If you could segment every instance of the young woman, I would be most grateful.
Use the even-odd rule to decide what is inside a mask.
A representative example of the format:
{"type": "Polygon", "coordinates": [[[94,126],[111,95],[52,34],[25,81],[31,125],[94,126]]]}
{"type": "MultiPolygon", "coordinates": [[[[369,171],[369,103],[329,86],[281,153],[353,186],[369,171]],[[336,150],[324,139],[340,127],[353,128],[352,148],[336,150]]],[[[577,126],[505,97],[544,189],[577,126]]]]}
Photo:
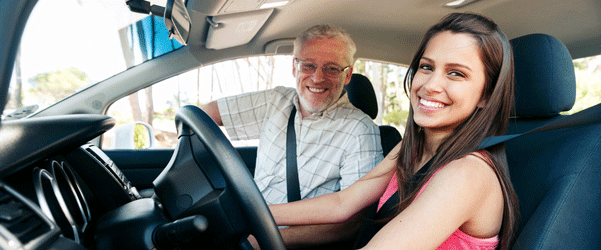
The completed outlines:
{"type": "Polygon", "coordinates": [[[504,134],[512,106],[513,94],[513,60],[509,42],[494,22],[480,15],[467,13],[455,13],[447,16],[429,29],[411,63],[405,82],[405,90],[410,94],[411,108],[403,140],[379,165],[358,181],[346,189],[338,192],[292,203],[269,206],[278,225],[300,225],[334,223],[343,222],[365,208],[377,202],[383,203],[398,189],[400,197],[399,209],[378,232],[364,248],[369,249],[506,249],[510,247],[518,216],[518,202],[509,179],[504,147],[500,145],[477,151],[478,144],[486,137],[504,134]],[[425,172],[421,178],[415,178],[418,171],[425,172]]]}

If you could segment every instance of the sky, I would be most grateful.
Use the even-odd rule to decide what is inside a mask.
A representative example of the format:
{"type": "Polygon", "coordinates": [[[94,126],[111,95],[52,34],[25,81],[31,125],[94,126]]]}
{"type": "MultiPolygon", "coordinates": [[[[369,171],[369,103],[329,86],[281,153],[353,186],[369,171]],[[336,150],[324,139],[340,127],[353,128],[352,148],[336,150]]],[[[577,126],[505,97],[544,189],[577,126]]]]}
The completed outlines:
{"type": "MultiPolygon", "coordinates": [[[[122,25],[114,16],[117,11],[112,13],[107,10],[103,11],[92,1],[86,1],[81,5],[75,0],[64,0],[58,1],[40,0],[34,9],[26,26],[21,43],[21,60],[23,79],[28,79],[36,74],[43,72],[48,72],[71,67],[76,67],[87,74],[94,81],[102,80],[115,73],[125,69],[125,65],[121,51],[118,34],[115,28],[122,25]],[[89,34],[82,35],[83,30],[90,30],[89,34]]],[[[122,1],[113,1],[119,3],[122,1]]]]}

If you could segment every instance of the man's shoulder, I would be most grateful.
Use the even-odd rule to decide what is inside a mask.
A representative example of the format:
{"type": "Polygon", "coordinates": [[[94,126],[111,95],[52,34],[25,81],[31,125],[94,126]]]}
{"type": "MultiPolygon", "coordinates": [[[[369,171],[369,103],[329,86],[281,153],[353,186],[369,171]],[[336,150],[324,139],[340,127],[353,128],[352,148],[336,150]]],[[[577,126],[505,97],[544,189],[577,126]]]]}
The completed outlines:
{"type": "Polygon", "coordinates": [[[332,119],[350,119],[358,121],[366,125],[371,126],[376,126],[371,117],[364,112],[360,109],[353,105],[348,98],[348,94],[345,93],[336,103],[334,108],[335,112],[332,112],[333,116],[332,119]]]}
{"type": "Polygon", "coordinates": [[[350,105],[340,105],[328,115],[330,120],[329,127],[331,129],[336,129],[340,131],[344,131],[350,136],[356,138],[361,137],[366,135],[370,135],[379,136],[379,129],[377,124],[366,114],[364,112],[349,104],[350,105]]]}
{"type": "Polygon", "coordinates": [[[261,90],[253,91],[225,97],[218,100],[227,99],[233,99],[246,98],[254,96],[255,97],[261,96],[270,97],[276,97],[276,98],[284,96],[289,98],[295,96],[297,91],[293,88],[282,86],[277,86],[272,88],[261,90]]]}
{"type": "Polygon", "coordinates": [[[295,96],[296,94],[297,93],[295,88],[288,87],[282,86],[277,86],[270,90],[282,95],[289,96],[295,96]]]}
{"type": "Polygon", "coordinates": [[[338,106],[338,112],[335,112],[337,118],[343,118],[352,120],[356,120],[357,122],[365,124],[367,126],[377,126],[371,118],[370,116],[365,113],[361,110],[352,105],[349,101],[348,103],[343,103],[342,105],[338,106]]]}

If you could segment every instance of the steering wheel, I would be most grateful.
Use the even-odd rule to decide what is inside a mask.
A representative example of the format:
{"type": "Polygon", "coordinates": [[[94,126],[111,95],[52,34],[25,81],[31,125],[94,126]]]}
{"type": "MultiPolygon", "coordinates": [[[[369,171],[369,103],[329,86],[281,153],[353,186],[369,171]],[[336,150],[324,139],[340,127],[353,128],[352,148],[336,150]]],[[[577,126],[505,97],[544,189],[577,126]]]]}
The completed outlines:
{"type": "Polygon", "coordinates": [[[214,245],[214,248],[226,248],[237,247],[249,234],[253,234],[263,249],[285,249],[283,241],[273,218],[247,167],[238,153],[217,125],[206,113],[196,106],[189,105],[181,108],[176,113],[175,120],[178,131],[179,143],[170,162],[163,172],[154,181],[156,195],[160,201],[169,219],[176,220],[196,215],[204,215],[208,221],[207,231],[200,238],[188,243],[189,247],[205,247],[208,243],[214,245]]]}

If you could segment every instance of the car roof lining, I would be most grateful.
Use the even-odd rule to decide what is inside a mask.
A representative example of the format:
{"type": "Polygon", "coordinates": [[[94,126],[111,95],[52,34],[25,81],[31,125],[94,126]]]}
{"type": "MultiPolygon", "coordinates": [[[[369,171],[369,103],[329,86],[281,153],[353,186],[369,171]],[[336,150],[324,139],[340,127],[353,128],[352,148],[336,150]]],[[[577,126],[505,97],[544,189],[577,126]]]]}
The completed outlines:
{"type": "MultiPolygon", "coordinates": [[[[601,16],[595,14],[601,12],[601,2],[594,0],[581,1],[577,4],[566,2],[562,0],[549,0],[545,5],[544,11],[540,12],[541,4],[536,1],[516,1],[496,0],[479,1],[459,9],[443,8],[440,1],[429,0],[391,1],[387,2],[388,8],[366,1],[357,1],[339,2],[335,7],[340,11],[326,14],[323,1],[313,0],[293,1],[285,6],[276,8],[267,21],[252,39],[244,45],[258,55],[269,53],[263,49],[270,43],[284,39],[292,39],[305,28],[322,23],[329,23],[343,27],[353,38],[358,48],[357,57],[404,64],[408,64],[426,29],[445,15],[452,12],[465,11],[484,14],[494,20],[510,39],[528,34],[533,30],[556,37],[567,46],[573,58],[578,58],[600,54],[601,37],[590,38],[590,34],[601,30],[601,16]],[[576,33],[568,28],[576,26],[583,28],[576,33]]],[[[208,28],[205,21],[206,17],[215,15],[214,11],[203,5],[207,1],[189,0],[188,4],[194,24],[191,34],[191,44],[201,45],[205,43],[208,28]],[[202,26],[196,29],[194,25],[202,26]]],[[[216,58],[209,61],[220,61],[227,58],[216,58]]],[[[228,4],[226,0],[217,1],[217,3],[228,4]]],[[[205,53],[202,49],[192,53],[205,53]]]]}

